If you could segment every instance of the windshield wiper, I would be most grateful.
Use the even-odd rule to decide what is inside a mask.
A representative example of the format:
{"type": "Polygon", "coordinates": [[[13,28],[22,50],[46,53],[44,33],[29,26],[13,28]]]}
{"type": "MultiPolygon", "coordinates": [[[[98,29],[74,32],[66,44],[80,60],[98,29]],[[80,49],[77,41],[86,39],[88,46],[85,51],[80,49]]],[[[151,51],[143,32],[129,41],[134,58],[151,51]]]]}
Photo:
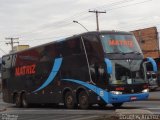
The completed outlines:
{"type": "Polygon", "coordinates": [[[133,52],[128,52],[124,54],[130,54],[134,53],[138,55],[143,54],[137,51],[131,51],[133,52]]]}
{"type": "Polygon", "coordinates": [[[133,53],[138,55],[143,54],[137,51],[127,52],[126,53],[121,51],[116,51],[118,52],[111,52],[106,54],[123,54],[121,55],[129,54],[133,54],[133,53]]]}
{"type": "Polygon", "coordinates": [[[125,55],[125,53],[120,51],[116,51],[118,52],[110,52],[106,54],[121,54],[125,55]]]}

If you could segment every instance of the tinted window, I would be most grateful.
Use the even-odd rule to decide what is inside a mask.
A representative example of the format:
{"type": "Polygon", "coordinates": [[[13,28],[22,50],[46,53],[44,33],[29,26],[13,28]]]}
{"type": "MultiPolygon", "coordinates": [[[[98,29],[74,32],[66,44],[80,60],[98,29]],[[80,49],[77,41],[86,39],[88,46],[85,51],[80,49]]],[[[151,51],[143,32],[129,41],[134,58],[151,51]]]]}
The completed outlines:
{"type": "Polygon", "coordinates": [[[79,38],[72,38],[74,39],[69,39],[63,42],[61,47],[61,51],[63,56],[68,56],[78,54],[80,54],[83,50],[81,42],[81,39],[79,38]]]}
{"type": "Polygon", "coordinates": [[[87,36],[83,36],[84,43],[85,45],[87,56],[89,64],[89,68],[91,75],[92,81],[98,85],[103,88],[104,85],[106,88],[106,78],[103,65],[104,60],[103,53],[102,45],[101,45],[97,36],[95,35],[85,35],[87,36]]]}
{"type": "Polygon", "coordinates": [[[102,43],[104,51],[104,52],[109,53],[121,52],[126,53],[136,51],[141,52],[141,51],[137,42],[134,36],[133,35],[121,34],[105,34],[100,36],[102,43]]]}
{"type": "Polygon", "coordinates": [[[89,59],[91,64],[92,60],[93,57],[97,59],[98,60],[104,61],[103,60],[103,54],[102,47],[96,35],[87,35],[83,37],[86,50],[88,57],[92,57],[90,58],[89,59]]]}

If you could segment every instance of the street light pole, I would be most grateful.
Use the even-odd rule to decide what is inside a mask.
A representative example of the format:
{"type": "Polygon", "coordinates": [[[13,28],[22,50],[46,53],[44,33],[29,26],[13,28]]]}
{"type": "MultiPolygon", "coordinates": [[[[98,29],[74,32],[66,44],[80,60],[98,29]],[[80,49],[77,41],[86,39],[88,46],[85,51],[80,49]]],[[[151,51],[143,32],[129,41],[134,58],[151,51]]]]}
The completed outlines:
{"type": "Polygon", "coordinates": [[[82,24],[77,21],[73,20],[73,22],[78,24],[82,26],[87,32],[88,30],[88,29],[82,25],[82,24]]]}

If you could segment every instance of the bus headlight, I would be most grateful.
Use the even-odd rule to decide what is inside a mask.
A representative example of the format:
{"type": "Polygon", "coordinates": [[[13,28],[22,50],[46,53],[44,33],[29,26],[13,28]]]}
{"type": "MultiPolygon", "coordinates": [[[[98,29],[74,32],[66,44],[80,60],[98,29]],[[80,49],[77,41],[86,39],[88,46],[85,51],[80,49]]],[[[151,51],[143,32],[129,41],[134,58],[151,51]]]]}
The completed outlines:
{"type": "Polygon", "coordinates": [[[143,93],[145,93],[149,92],[149,89],[146,89],[142,90],[143,93]]]}
{"type": "Polygon", "coordinates": [[[122,92],[118,91],[111,91],[112,94],[116,94],[117,95],[122,94],[122,92]]]}

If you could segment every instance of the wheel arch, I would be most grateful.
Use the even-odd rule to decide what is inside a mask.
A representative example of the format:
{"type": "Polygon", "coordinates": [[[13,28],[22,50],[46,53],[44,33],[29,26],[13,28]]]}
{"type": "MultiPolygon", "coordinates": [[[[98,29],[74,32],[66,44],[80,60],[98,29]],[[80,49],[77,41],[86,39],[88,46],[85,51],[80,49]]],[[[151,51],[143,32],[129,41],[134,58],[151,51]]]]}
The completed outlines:
{"type": "Polygon", "coordinates": [[[14,104],[16,101],[16,96],[18,93],[18,91],[14,91],[13,93],[12,100],[14,104]]]}
{"type": "Polygon", "coordinates": [[[68,87],[64,88],[62,92],[63,101],[64,103],[65,95],[66,93],[70,91],[71,93],[72,91],[72,89],[68,87]]]}
{"type": "Polygon", "coordinates": [[[79,103],[78,96],[79,98],[79,93],[82,91],[86,92],[89,97],[89,93],[88,90],[84,87],[79,87],[76,91],[76,97],[77,103],[79,103]]]}

